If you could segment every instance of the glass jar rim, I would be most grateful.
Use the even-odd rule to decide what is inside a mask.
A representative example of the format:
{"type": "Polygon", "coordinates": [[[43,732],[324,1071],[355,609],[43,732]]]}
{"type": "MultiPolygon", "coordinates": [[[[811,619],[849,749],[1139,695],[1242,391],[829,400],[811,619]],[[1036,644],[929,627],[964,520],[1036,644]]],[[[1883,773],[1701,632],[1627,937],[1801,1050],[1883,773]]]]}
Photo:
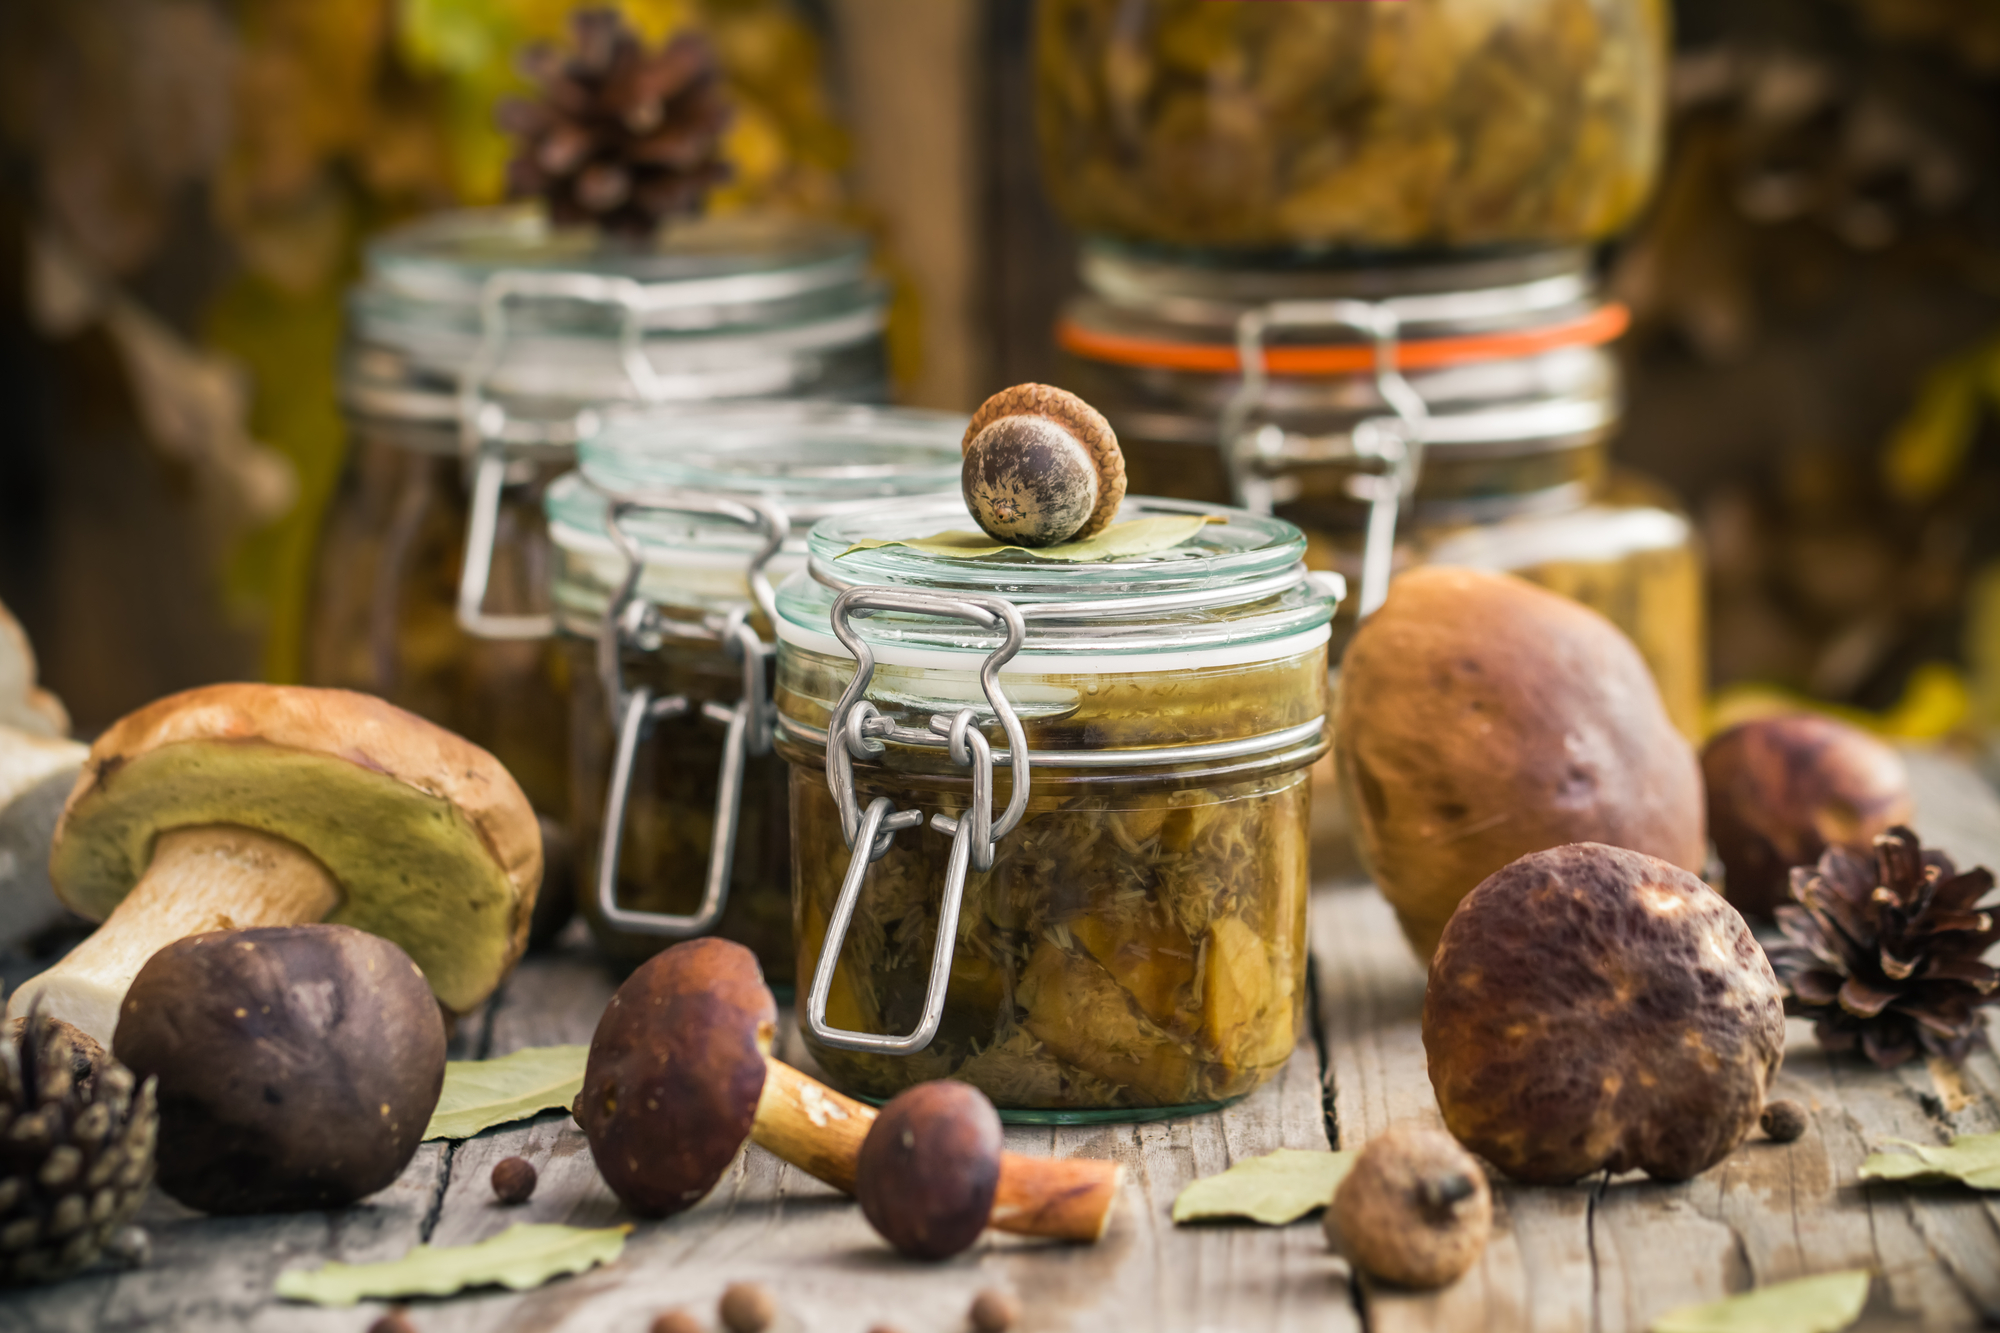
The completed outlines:
{"type": "MultiPolygon", "coordinates": [[[[1002,672],[1044,671],[1081,672],[1157,671],[1268,660],[1323,644],[1340,590],[1337,576],[1309,574],[1302,561],[1307,542],[1301,530],[1281,519],[1199,502],[1128,496],[1117,521],[1178,515],[1223,518],[1168,552],[1089,563],[1055,562],[1012,551],[973,559],[894,544],[853,551],[857,541],[903,538],[974,526],[959,497],[914,500],[823,520],[809,534],[810,567],[786,580],[777,595],[780,640],[800,648],[848,657],[830,622],[837,584],[933,593],[946,597],[1003,597],[1020,611],[1027,626],[1023,647],[1002,672]]],[[[851,622],[883,663],[971,671],[999,640],[994,632],[946,615],[877,612],[851,622]]]]}

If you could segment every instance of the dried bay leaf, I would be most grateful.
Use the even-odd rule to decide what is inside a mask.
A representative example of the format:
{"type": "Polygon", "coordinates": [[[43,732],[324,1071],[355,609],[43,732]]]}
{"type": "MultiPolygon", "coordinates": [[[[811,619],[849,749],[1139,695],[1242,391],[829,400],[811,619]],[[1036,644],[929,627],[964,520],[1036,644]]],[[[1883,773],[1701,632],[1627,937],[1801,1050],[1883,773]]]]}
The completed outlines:
{"type": "Polygon", "coordinates": [[[2000,1133],[1955,1136],[1949,1145],[1923,1144],[1893,1138],[1886,1141],[1910,1149],[1914,1156],[1902,1153],[1873,1153],[1862,1163],[1859,1173],[1863,1180],[1910,1181],[1933,1183],[1956,1180],[1978,1190],[2000,1190],[2000,1133]]]}
{"type": "Polygon", "coordinates": [[[569,1109],[580,1091],[589,1048],[581,1044],[528,1048],[488,1061],[449,1061],[440,1097],[424,1139],[465,1139],[493,1126],[530,1117],[550,1109],[569,1109]]]}
{"type": "Polygon", "coordinates": [[[1172,1216],[1174,1223],[1239,1218],[1274,1226],[1288,1224],[1326,1206],[1354,1160],[1354,1152],[1282,1149],[1240,1162],[1224,1172],[1189,1183],[1176,1197],[1172,1216]]]}
{"type": "Polygon", "coordinates": [[[1111,525],[1091,538],[1039,548],[1032,548],[996,542],[984,532],[952,530],[925,537],[892,540],[872,539],[860,541],[841,552],[841,556],[888,546],[904,546],[931,554],[971,559],[1017,551],[1042,560],[1080,563],[1155,554],[1186,543],[1210,523],[1227,521],[1215,515],[1169,515],[1149,517],[1111,525]]]}
{"type": "Polygon", "coordinates": [[[1651,1333],[1835,1333],[1857,1320],[1866,1302],[1871,1276],[1867,1270],[1855,1270],[1777,1283],[1719,1301],[1679,1308],[1662,1315],[1651,1325],[1651,1333]]]}
{"type": "Polygon", "coordinates": [[[353,1265],[333,1261],[315,1269],[291,1269],[280,1274],[274,1290],[280,1298],[335,1307],[350,1307],[361,1300],[415,1296],[447,1296],[471,1287],[498,1285],[517,1291],[535,1288],[555,1277],[575,1273],[618,1259],[631,1224],[593,1230],[552,1224],[518,1224],[489,1239],[471,1245],[443,1247],[418,1245],[399,1260],[353,1265]]]}

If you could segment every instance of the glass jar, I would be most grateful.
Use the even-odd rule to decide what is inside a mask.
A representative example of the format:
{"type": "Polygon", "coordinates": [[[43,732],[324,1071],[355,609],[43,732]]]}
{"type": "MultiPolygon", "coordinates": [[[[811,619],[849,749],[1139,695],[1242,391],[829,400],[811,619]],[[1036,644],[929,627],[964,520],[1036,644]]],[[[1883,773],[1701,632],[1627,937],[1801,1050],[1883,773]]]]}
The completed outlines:
{"type": "Polygon", "coordinates": [[[595,428],[599,407],[618,402],[780,397],[879,399],[885,394],[884,299],[858,235],[814,223],[734,217],[677,222],[641,246],[599,242],[590,233],[550,230],[535,210],[505,209],[448,213],[377,239],[350,305],[342,391],[351,434],[345,470],[324,522],[305,634],[305,680],[377,693],[488,748],[509,768],[543,817],[548,869],[542,900],[565,913],[568,666],[553,644],[548,599],[550,560],[541,506],[546,485],[572,465],[577,438],[595,428]]]}
{"type": "Polygon", "coordinates": [[[1610,237],[1630,223],[1652,189],[1660,158],[1669,25],[1665,0],[1430,0],[1413,4],[1219,3],[1215,0],[1041,0],[1036,40],[1038,126],[1047,188],[1062,215],[1080,232],[1178,247],[1396,250],[1585,244],[1610,237]]]}
{"type": "Polygon", "coordinates": [[[1132,486],[1277,513],[1309,533],[1309,564],[1343,572],[1359,589],[1336,623],[1335,660],[1356,617],[1378,604],[1394,571],[1422,563],[1466,564],[1516,573],[1595,607],[1634,639],[1653,671],[1677,726],[1698,734],[1706,664],[1699,561],[1692,526],[1660,488],[1610,470],[1606,453],[1620,416],[1619,368],[1609,345],[1626,327],[1625,309],[1599,298],[1585,251],[1561,250],[1464,260],[1356,267],[1277,262],[1254,265],[1164,259],[1105,242],[1084,249],[1085,294],[1071,304],[1058,328],[1071,384],[1105,413],[1119,434],[1132,486]]]}
{"type": "Polygon", "coordinates": [[[810,535],[811,566],[779,589],[778,749],[792,765],[793,894],[805,1041],[829,1080],[851,1093],[880,1100],[922,1080],[952,1075],[982,1088],[1009,1118],[1151,1118],[1214,1105],[1248,1093],[1287,1062],[1304,1022],[1309,766],[1326,750],[1326,644],[1338,579],[1306,573],[1303,534],[1282,520],[1184,502],[1128,498],[1120,518],[1199,513],[1222,519],[1166,553],[1090,564],[1057,564],[1015,552],[971,560],[892,545],[852,551],[855,543],[972,526],[960,502],[906,504],[818,524],[810,535]]]}
{"type": "Polygon", "coordinates": [[[580,446],[580,469],[551,486],[546,506],[555,553],[553,596],[561,649],[570,677],[572,832],[580,853],[583,912],[605,953],[632,966],[680,938],[713,932],[751,946],[773,986],[788,987],[794,967],[787,781],[784,765],[771,754],[772,582],[805,565],[805,528],[819,517],[871,509],[900,497],[956,492],[966,418],[948,414],[809,403],[772,403],[677,414],[621,415],[580,446]]]}

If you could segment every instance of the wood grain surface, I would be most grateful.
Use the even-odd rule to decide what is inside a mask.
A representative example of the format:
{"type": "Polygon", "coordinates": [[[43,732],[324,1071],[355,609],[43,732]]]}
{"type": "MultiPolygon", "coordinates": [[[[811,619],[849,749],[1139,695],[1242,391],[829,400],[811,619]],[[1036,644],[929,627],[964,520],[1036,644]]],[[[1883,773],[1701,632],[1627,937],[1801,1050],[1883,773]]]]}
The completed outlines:
{"type": "MultiPolygon", "coordinates": [[[[1630,1176],[1556,1189],[1496,1184],[1496,1234],[1475,1271],[1444,1293],[1417,1294],[1355,1280],[1326,1246],[1315,1218],[1284,1228],[1171,1225],[1171,1200],[1186,1182],[1275,1148],[1353,1147],[1398,1121],[1438,1122],[1418,1032],[1423,976],[1384,902],[1363,882],[1321,884],[1312,906],[1316,1022],[1279,1079],[1237,1105],[1213,1114],[1154,1124],[1009,1128],[1014,1152],[1113,1158],[1127,1165],[1127,1196],[1104,1242],[1070,1247],[991,1233],[967,1255],[942,1264],[910,1263],[888,1251],[850,1201],[752,1146],[705,1201],[677,1219],[638,1224],[619,1263],[520,1294],[494,1290],[410,1303],[408,1318],[420,1332],[644,1333],[658,1313],[684,1304],[713,1324],[716,1297],[730,1281],[763,1281],[780,1297],[783,1329],[860,1333],[881,1325],[911,1333],[961,1333],[975,1292],[995,1285],[1021,1299],[1024,1330],[1382,1330],[1642,1332],[1662,1310],[1791,1277],[1863,1266],[1878,1274],[1861,1328],[1972,1328],[2000,1320],[2000,1195],[1857,1182],[1859,1161],[1888,1137],[1941,1142],[1953,1132],[2000,1130],[2000,1065],[1981,1051],[1960,1072],[1917,1064],[1892,1074],[1816,1052],[1805,1024],[1794,1022],[1778,1090],[1812,1108],[1809,1132],[1788,1146],[1753,1138],[1716,1169],[1680,1186],[1630,1176]]],[[[77,1333],[175,1329],[361,1333],[386,1309],[376,1302],[336,1311],[276,1301],[271,1283],[287,1267],[393,1258],[413,1245],[476,1242],[522,1220],[596,1226],[629,1220],[597,1176],[580,1131],[560,1112],[453,1144],[427,1144],[392,1188],[346,1211],[248,1219],[204,1219],[155,1194],[142,1217],[153,1239],[152,1262],[136,1272],[104,1268],[54,1287],[0,1293],[0,1332],[77,1333]],[[493,1164],[517,1154],[536,1164],[540,1184],[527,1205],[501,1207],[489,1187],[493,1164]]],[[[494,1056],[528,1046],[588,1040],[614,979],[578,941],[526,961],[492,1004],[460,1025],[454,1057],[494,1056]]],[[[1969,771],[1944,758],[1912,756],[1924,835],[1966,861],[2000,865],[2000,805],[1969,771]]],[[[788,1024],[777,1053],[811,1067],[788,1024]]]]}

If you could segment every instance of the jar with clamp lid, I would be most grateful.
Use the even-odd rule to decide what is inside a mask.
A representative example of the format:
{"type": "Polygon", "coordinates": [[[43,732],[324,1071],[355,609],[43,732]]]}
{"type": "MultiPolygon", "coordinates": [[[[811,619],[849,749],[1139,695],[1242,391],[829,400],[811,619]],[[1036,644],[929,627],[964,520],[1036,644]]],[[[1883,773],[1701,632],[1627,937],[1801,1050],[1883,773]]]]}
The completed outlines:
{"type": "Polygon", "coordinates": [[[1515,573],[1592,605],[1632,637],[1649,662],[1676,723],[1692,735],[1698,727],[1706,664],[1699,562],[1691,525],[1657,486],[1611,471],[1606,456],[1620,418],[1620,379],[1610,344],[1626,327],[1626,311],[1598,295],[1586,252],[1574,250],[1353,267],[1275,260],[1260,264],[1166,257],[1102,242],[1084,248],[1085,294],[1071,304],[1058,330],[1073,385],[1103,410],[1119,433],[1133,487],[1232,502],[1290,519],[1309,533],[1309,563],[1345,573],[1359,593],[1336,628],[1336,654],[1354,617],[1378,605],[1394,572],[1421,563],[1467,564],[1515,573]]]}
{"type": "Polygon", "coordinates": [[[1285,1065],[1304,1029],[1309,766],[1328,747],[1326,649],[1339,578],[1306,571],[1303,534],[1283,520],[1186,502],[1127,498],[1121,517],[1210,517],[1181,545],[1155,555],[1067,565],[1016,552],[972,559],[901,545],[860,546],[972,525],[960,502],[908,503],[815,526],[809,567],[779,589],[778,750],[792,765],[794,903],[805,1041],[829,1079],[853,1094],[883,1099],[916,1082],[950,1075],[974,1083],[1012,1119],[1153,1118],[1243,1096],[1285,1065]]]}
{"type": "Polygon", "coordinates": [[[536,211],[508,209],[449,213],[384,236],[369,248],[366,276],[350,297],[342,386],[350,438],[345,470],[324,522],[305,634],[306,680],[378,693],[483,745],[507,765],[544,818],[552,878],[560,870],[567,801],[567,669],[553,642],[543,495],[608,404],[806,397],[877,401],[885,394],[884,296],[859,235],[819,224],[732,216],[675,222],[641,245],[613,245],[585,232],[551,230],[536,211]]]}
{"type": "Polygon", "coordinates": [[[771,403],[666,415],[639,412],[615,418],[580,448],[580,469],[552,485],[546,502],[555,552],[554,605],[571,684],[573,832],[580,851],[582,909],[606,953],[635,964],[678,939],[714,931],[752,947],[774,985],[789,984],[793,967],[788,798],[784,765],[772,755],[773,581],[804,565],[806,527],[824,516],[870,510],[900,498],[956,491],[965,418],[948,414],[827,404],[771,403]]]}
{"type": "Polygon", "coordinates": [[[1044,177],[1052,201],[1078,232],[1155,244],[1236,250],[1368,251],[1590,244],[1611,237],[1631,221],[1649,194],[1660,161],[1668,48],[1667,0],[1425,0],[1421,3],[1216,3],[1212,0],[1040,0],[1036,35],[1037,107],[1044,177]]]}

